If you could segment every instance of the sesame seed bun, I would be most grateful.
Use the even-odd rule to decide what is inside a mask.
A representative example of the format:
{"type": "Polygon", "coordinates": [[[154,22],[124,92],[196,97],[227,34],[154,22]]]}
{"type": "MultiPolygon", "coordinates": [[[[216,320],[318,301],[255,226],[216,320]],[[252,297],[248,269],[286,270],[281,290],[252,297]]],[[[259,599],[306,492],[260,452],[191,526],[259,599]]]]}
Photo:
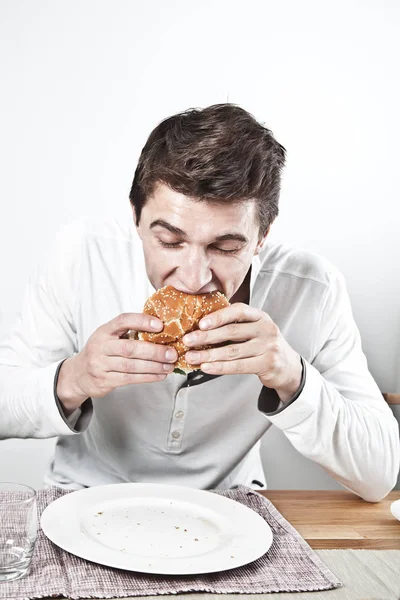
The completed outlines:
{"type": "MultiPolygon", "coordinates": [[[[185,353],[190,349],[182,343],[182,337],[186,334],[199,328],[199,322],[204,316],[229,305],[227,298],[220,291],[215,291],[205,294],[191,295],[177,290],[171,286],[166,286],[158,290],[146,301],[143,312],[160,319],[164,324],[164,329],[159,333],[137,332],[129,332],[128,337],[160,344],[168,345],[175,348],[178,353],[178,359],[174,367],[185,373],[200,369],[199,365],[189,365],[184,358],[185,353]]],[[[195,349],[204,349],[204,347],[195,349]]]]}

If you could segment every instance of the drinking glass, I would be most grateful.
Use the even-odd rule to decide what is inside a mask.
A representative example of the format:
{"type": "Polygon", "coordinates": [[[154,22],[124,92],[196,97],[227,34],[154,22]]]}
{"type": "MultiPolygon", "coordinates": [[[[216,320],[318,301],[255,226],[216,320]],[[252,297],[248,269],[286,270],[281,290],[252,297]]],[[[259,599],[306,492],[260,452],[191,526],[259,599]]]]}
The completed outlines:
{"type": "Polygon", "coordinates": [[[37,534],[37,520],[36,491],[28,486],[11,482],[0,482],[0,582],[15,580],[21,578],[28,572],[34,550],[37,534]]]}

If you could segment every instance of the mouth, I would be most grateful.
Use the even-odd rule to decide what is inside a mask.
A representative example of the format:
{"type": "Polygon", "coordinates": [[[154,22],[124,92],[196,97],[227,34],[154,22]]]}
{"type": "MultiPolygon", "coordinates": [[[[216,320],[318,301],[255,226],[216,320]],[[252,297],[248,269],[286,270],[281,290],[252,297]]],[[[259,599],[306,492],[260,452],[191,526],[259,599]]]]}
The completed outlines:
{"type": "Polygon", "coordinates": [[[176,285],[173,286],[176,290],[189,295],[198,295],[210,293],[218,291],[222,293],[223,293],[223,291],[215,287],[209,287],[203,288],[197,291],[189,290],[186,289],[182,286],[175,286],[176,285]]]}
{"type": "Polygon", "coordinates": [[[208,282],[200,288],[196,289],[187,287],[183,278],[174,281],[173,278],[164,280],[162,287],[163,286],[173,286],[176,290],[189,295],[200,295],[214,292],[218,291],[224,294],[224,291],[220,282],[214,281],[210,281],[208,282]]]}

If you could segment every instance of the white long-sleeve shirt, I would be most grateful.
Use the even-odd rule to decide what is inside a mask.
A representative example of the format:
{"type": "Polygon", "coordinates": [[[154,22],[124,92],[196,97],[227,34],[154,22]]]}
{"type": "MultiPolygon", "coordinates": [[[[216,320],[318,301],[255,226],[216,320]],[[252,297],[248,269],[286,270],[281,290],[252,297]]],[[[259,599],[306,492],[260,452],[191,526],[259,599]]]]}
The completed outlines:
{"type": "Polygon", "coordinates": [[[250,304],[268,313],[289,343],[305,359],[305,386],[295,401],[286,406],[271,403],[271,398],[256,375],[238,375],[187,379],[184,375],[170,374],[165,381],[121,387],[101,399],[89,400],[67,419],[55,400],[54,381],[60,361],[80,351],[96,328],[123,312],[141,312],[145,301],[154,291],[147,278],[141,244],[132,224],[110,219],[78,220],[64,228],[58,235],[45,263],[28,285],[20,317],[8,337],[0,346],[0,438],[58,437],[55,453],[44,482],[71,489],[103,484],[129,481],[176,483],[204,489],[267,485],[259,453],[259,440],[272,424],[280,428],[298,451],[319,464],[344,486],[369,501],[381,500],[395,485],[399,464],[399,439],[398,424],[368,370],[342,276],[328,261],[310,252],[267,243],[261,256],[252,263],[250,304]]]}

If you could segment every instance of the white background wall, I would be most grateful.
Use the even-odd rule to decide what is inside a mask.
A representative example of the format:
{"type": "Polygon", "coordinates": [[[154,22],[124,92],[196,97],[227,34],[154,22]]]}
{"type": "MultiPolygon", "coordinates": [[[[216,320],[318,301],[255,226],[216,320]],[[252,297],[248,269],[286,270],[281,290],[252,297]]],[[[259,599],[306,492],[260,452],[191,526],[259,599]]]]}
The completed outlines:
{"type": "MultiPolygon", "coordinates": [[[[1,167],[0,188],[0,336],[6,333],[18,310],[26,280],[60,226],[79,215],[115,213],[129,217],[128,194],[137,158],[149,132],[162,118],[189,107],[229,101],[242,105],[270,128],[289,152],[279,217],[271,237],[325,254],[344,272],[370,368],[382,390],[400,392],[400,298],[399,147],[400,131],[399,108],[400,5],[397,0],[259,0],[145,0],[0,0],[0,163],[1,167]]],[[[278,430],[269,430],[263,448],[270,488],[320,488],[339,487],[326,473],[296,453],[278,430]]],[[[0,479],[16,479],[38,486],[55,441],[0,441],[0,479]]]]}

